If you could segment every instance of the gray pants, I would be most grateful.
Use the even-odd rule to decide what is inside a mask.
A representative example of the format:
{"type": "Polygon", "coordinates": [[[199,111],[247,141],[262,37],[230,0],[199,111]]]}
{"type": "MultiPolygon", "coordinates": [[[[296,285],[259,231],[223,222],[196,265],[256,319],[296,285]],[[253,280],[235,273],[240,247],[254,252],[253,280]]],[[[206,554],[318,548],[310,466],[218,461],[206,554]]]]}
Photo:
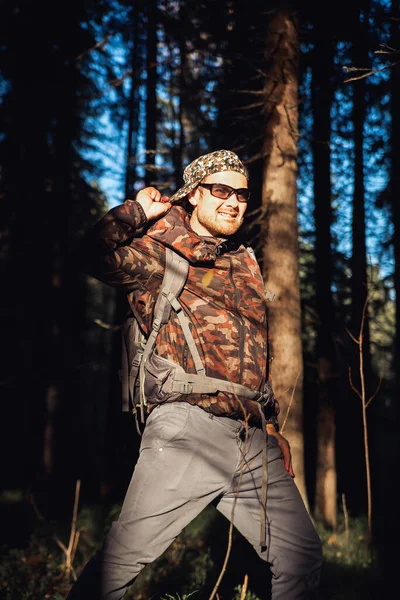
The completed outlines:
{"type": "Polygon", "coordinates": [[[112,525],[102,548],[88,563],[69,593],[67,600],[86,599],[101,599],[116,600],[122,598],[141,570],[161,555],[191,521],[213,500],[218,499],[217,509],[231,521],[235,498],[234,525],[254,547],[259,556],[270,565],[272,576],[272,600],[299,600],[315,598],[322,561],[321,543],[295,484],[284,468],[279,448],[273,436],[268,437],[267,546],[263,551],[260,546],[260,504],[262,465],[262,449],[266,439],[259,428],[249,428],[246,442],[242,422],[222,417],[213,417],[201,409],[182,402],[158,406],[149,416],[141,443],[140,454],[118,520],[112,525]]]}

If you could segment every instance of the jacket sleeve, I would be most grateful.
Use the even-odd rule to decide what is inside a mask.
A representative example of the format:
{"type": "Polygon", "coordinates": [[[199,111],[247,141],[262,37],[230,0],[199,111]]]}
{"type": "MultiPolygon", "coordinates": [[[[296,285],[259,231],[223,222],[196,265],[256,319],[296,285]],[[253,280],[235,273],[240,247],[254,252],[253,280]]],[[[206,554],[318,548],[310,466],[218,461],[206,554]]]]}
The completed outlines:
{"type": "Polygon", "coordinates": [[[79,256],[81,267],[85,273],[111,286],[124,288],[128,291],[134,288],[134,282],[135,268],[143,262],[132,244],[134,237],[148,222],[144,211],[140,204],[134,200],[127,200],[106,213],[84,237],[79,256]]]}

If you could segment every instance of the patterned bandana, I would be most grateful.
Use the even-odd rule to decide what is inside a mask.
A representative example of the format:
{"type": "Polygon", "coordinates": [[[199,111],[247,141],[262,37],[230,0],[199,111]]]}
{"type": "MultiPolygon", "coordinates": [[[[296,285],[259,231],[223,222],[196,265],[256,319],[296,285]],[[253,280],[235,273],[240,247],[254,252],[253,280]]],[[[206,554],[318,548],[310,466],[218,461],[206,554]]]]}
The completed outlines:
{"type": "Polygon", "coordinates": [[[211,174],[226,171],[234,171],[242,174],[249,180],[249,175],[246,168],[234,152],[227,150],[218,150],[211,153],[203,155],[191,162],[185,169],[183,174],[184,186],[180,188],[177,192],[170,197],[169,201],[174,202],[184,197],[192,190],[206,177],[211,174]]]}

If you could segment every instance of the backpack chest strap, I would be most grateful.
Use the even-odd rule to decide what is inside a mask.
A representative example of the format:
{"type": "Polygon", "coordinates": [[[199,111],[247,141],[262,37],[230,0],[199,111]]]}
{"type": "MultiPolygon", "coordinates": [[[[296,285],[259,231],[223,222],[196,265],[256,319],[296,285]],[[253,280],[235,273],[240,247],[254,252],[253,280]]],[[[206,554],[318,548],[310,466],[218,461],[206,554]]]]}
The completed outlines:
{"type": "Polygon", "coordinates": [[[174,376],[174,380],[172,384],[173,391],[184,394],[198,393],[209,394],[215,394],[219,392],[226,392],[249,399],[257,401],[262,403],[263,397],[262,393],[237,383],[208,376],[204,374],[195,374],[176,372],[174,376]]]}

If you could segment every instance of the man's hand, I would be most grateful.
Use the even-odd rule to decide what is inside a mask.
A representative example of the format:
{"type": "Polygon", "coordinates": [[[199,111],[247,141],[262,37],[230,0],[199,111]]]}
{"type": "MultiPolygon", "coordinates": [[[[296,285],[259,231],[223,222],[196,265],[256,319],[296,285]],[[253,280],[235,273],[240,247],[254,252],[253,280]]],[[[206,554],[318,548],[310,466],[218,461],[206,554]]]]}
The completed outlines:
{"type": "Polygon", "coordinates": [[[274,436],[276,439],[279,447],[281,451],[285,469],[286,469],[290,476],[294,478],[295,476],[292,465],[291,452],[289,442],[279,433],[275,429],[274,425],[267,424],[267,431],[268,435],[274,436]]]}
{"type": "Polygon", "coordinates": [[[142,207],[149,221],[156,219],[167,213],[172,206],[167,196],[162,196],[160,192],[154,187],[146,187],[138,192],[136,199],[142,207]]]}

